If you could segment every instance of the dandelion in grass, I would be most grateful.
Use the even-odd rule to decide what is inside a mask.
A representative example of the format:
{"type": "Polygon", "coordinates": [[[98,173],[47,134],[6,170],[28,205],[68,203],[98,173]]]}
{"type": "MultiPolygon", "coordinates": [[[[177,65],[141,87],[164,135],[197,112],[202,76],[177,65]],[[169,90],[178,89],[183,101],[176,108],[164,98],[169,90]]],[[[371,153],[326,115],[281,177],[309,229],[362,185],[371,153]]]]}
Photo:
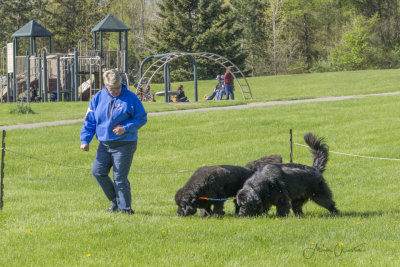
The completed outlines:
{"type": "Polygon", "coordinates": [[[314,245],[317,243],[313,242],[309,244],[314,245]]]}
{"type": "Polygon", "coordinates": [[[355,223],[358,225],[360,225],[360,222],[355,223]]]}
{"type": "Polygon", "coordinates": [[[91,257],[91,254],[88,254],[85,256],[90,257],[91,257]]]}
{"type": "Polygon", "coordinates": [[[28,232],[32,232],[33,230],[32,229],[28,229],[28,232]]]}
{"type": "Polygon", "coordinates": [[[343,243],[341,242],[338,243],[339,246],[343,246],[343,243]]]}
{"type": "Polygon", "coordinates": [[[314,214],[314,217],[318,217],[319,216],[316,212],[316,214],[314,214]]]}
{"type": "Polygon", "coordinates": [[[279,219],[277,217],[273,220],[278,221],[279,219]]]}
{"type": "Polygon", "coordinates": [[[167,234],[167,231],[166,230],[162,230],[161,233],[163,238],[165,238],[167,234]]]}
{"type": "Polygon", "coordinates": [[[353,185],[354,187],[358,185],[356,184],[355,182],[353,185]]]}

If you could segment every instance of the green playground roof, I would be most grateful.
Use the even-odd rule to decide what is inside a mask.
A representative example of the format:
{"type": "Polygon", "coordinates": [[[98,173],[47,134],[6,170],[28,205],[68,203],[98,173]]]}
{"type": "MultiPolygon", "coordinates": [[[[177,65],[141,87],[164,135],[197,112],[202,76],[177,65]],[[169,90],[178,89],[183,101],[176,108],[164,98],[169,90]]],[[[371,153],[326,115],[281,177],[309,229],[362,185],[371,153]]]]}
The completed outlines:
{"type": "Polygon", "coordinates": [[[53,36],[53,34],[41,25],[32,19],[31,21],[26,24],[17,31],[11,36],[15,37],[49,37],[53,36]]]}
{"type": "Polygon", "coordinates": [[[95,32],[115,32],[128,31],[131,29],[128,27],[122,22],[116,18],[111,14],[108,14],[108,15],[90,31],[95,32]]]}

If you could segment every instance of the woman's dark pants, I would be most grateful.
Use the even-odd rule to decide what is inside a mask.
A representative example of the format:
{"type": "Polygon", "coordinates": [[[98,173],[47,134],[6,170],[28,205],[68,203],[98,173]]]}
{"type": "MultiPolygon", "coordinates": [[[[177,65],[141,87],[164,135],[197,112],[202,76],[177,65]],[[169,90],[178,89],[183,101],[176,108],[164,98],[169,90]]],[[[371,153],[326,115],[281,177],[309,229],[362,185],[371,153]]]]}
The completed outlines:
{"type": "Polygon", "coordinates": [[[128,176],[134,153],[137,146],[137,141],[125,142],[116,141],[114,142],[100,142],[99,145],[92,169],[92,174],[95,178],[109,200],[118,206],[120,210],[131,210],[131,197],[130,184],[127,178],[128,176]],[[113,177],[114,181],[108,176],[112,166],[113,168],[113,177]]]}

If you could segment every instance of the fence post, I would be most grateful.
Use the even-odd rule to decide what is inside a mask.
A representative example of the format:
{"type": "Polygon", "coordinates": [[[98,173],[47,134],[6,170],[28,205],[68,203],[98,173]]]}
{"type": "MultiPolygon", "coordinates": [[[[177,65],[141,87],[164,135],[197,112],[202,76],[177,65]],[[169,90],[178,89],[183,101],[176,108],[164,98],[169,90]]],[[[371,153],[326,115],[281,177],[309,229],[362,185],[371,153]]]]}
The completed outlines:
{"type": "Polygon", "coordinates": [[[293,140],[292,129],[290,129],[290,163],[293,163],[293,140]]]}
{"type": "Polygon", "coordinates": [[[1,160],[0,183],[0,210],[4,209],[3,208],[3,204],[4,186],[4,167],[5,149],[5,140],[6,132],[7,131],[3,130],[2,139],[2,147],[1,160]]]}

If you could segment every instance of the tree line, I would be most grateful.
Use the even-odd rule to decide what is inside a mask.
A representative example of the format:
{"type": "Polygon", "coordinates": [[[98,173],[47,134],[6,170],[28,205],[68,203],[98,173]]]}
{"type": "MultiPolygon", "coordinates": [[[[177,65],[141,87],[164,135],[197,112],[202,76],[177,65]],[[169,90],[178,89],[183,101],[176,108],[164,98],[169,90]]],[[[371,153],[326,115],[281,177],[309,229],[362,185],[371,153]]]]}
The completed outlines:
{"type": "MultiPolygon", "coordinates": [[[[228,58],[249,75],[255,76],[313,72],[391,68],[398,68],[400,53],[400,17],[399,0],[157,0],[0,0],[0,42],[4,47],[7,41],[12,41],[12,34],[32,19],[38,22],[54,34],[53,48],[59,52],[64,52],[85,42],[91,49],[93,43],[91,29],[109,13],[113,14],[131,28],[129,35],[129,63],[131,69],[137,69],[143,59],[150,55],[176,51],[199,52],[212,52],[228,58]]],[[[192,78],[190,62],[183,60],[176,61],[172,70],[173,79],[183,80],[192,78]]],[[[199,78],[210,78],[223,71],[220,67],[210,62],[198,60],[199,78]]],[[[108,34],[110,41],[105,44],[115,49],[116,45],[114,34],[108,34]]]]}

